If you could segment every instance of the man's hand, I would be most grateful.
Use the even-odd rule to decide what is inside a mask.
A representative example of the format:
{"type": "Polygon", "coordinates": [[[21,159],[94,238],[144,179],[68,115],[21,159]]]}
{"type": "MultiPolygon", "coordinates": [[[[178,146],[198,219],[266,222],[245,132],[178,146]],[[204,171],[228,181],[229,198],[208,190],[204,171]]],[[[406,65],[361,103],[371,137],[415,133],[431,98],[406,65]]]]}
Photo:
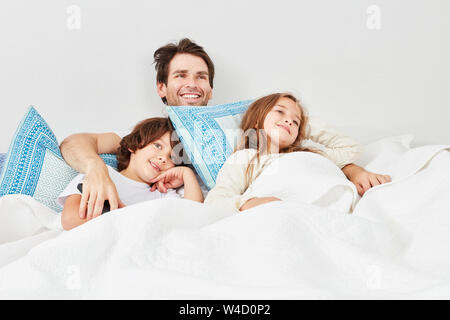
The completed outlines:
{"type": "Polygon", "coordinates": [[[110,205],[111,211],[125,206],[119,198],[116,188],[109,175],[107,167],[103,164],[91,168],[86,174],[83,183],[83,191],[80,204],[79,213],[80,218],[90,220],[101,215],[103,209],[104,201],[108,200],[110,205]]]}
{"type": "Polygon", "coordinates": [[[103,161],[99,156],[100,153],[116,153],[120,145],[121,138],[116,133],[105,133],[101,134],[89,133],[82,133],[69,136],[62,143],[60,149],[65,161],[74,169],[85,174],[83,185],[83,192],[79,208],[79,218],[89,220],[101,214],[105,200],[109,200],[111,211],[125,205],[119,199],[114,183],[110,179],[107,167],[103,161]]]}
{"type": "Polygon", "coordinates": [[[242,211],[247,210],[254,207],[271,202],[276,201],[281,201],[281,200],[275,197],[256,197],[248,200],[243,204],[239,210],[242,211]]]}
{"type": "Polygon", "coordinates": [[[388,175],[376,174],[368,171],[354,164],[349,164],[342,168],[342,170],[347,177],[356,187],[359,195],[362,197],[366,191],[375,186],[386,183],[391,182],[391,177],[388,175]]]}

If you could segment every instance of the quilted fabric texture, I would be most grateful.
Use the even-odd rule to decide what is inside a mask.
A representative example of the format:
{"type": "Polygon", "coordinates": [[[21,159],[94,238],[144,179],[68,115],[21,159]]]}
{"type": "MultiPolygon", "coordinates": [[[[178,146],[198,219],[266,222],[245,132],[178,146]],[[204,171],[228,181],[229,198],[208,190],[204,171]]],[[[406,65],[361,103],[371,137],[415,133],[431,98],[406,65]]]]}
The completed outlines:
{"type": "Polygon", "coordinates": [[[171,106],[167,107],[167,112],[183,145],[183,147],[192,164],[206,186],[210,189],[214,187],[217,175],[220,169],[228,157],[233,151],[238,142],[239,134],[239,126],[244,113],[253,100],[247,100],[229,104],[225,104],[213,106],[191,107],[193,106],[171,106]]]}
{"type": "MultiPolygon", "coordinates": [[[[55,136],[46,122],[39,114],[34,107],[30,107],[27,113],[19,125],[11,143],[9,148],[0,178],[0,196],[8,194],[23,194],[32,196],[37,200],[52,209],[58,212],[62,211],[62,207],[56,202],[57,197],[71,180],[77,175],[77,172],[68,166],[63,159],[59,149],[59,145],[55,136]]],[[[117,168],[117,162],[114,155],[101,155],[107,165],[117,168]]]]}

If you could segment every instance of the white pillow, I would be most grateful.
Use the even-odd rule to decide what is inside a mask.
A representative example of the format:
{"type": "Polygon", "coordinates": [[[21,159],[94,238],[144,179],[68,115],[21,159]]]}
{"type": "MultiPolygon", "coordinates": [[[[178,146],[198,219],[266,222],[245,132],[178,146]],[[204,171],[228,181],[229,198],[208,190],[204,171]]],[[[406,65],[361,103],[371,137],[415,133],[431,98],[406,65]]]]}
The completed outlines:
{"type": "Polygon", "coordinates": [[[411,133],[403,135],[385,138],[376,141],[369,144],[364,147],[364,151],[359,160],[354,163],[372,172],[383,174],[392,174],[392,167],[404,153],[411,149],[411,143],[414,137],[411,133]]]}

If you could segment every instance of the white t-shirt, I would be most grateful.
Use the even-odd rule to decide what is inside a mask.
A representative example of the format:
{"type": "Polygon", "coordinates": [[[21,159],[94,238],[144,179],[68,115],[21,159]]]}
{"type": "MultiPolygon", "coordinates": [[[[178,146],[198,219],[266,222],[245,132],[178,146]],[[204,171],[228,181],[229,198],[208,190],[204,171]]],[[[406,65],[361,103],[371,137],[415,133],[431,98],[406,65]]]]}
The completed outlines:
{"type": "MultiPolygon", "coordinates": [[[[161,193],[157,190],[151,192],[148,184],[135,181],[124,176],[109,166],[107,166],[110,176],[116,187],[120,200],[127,206],[140,202],[165,198],[182,198],[184,189],[177,189],[179,190],[170,189],[165,193],[161,193]]],[[[81,195],[81,194],[77,188],[78,184],[83,182],[85,174],[79,174],[69,183],[62,193],[58,196],[57,201],[63,206],[68,196],[76,194],[81,195]]]]}

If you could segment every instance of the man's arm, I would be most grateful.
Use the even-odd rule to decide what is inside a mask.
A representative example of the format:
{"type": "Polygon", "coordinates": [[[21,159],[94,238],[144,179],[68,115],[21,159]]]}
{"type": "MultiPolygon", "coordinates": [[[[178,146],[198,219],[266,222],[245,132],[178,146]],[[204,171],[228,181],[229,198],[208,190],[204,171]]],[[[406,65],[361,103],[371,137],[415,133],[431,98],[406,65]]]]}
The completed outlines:
{"type": "Polygon", "coordinates": [[[60,148],[62,154],[65,160],[71,167],[80,172],[85,174],[85,178],[83,182],[83,192],[80,204],[79,213],[80,218],[89,220],[100,215],[102,211],[104,201],[108,200],[112,210],[122,207],[123,205],[118,196],[116,188],[109,175],[106,165],[99,155],[101,153],[116,153],[121,141],[120,137],[114,133],[96,134],[86,133],[75,134],[68,137],[61,143],[60,148]]]}
{"type": "Polygon", "coordinates": [[[308,138],[313,141],[320,144],[325,148],[323,152],[325,156],[336,164],[341,169],[345,166],[357,160],[363,152],[363,148],[361,144],[349,136],[344,134],[339,130],[327,124],[315,116],[309,119],[308,138]]]}
{"type": "Polygon", "coordinates": [[[343,134],[338,130],[327,125],[317,118],[310,118],[309,137],[312,141],[322,144],[325,148],[324,152],[326,157],[328,158],[341,168],[346,177],[356,186],[358,193],[361,197],[369,189],[377,185],[390,182],[391,178],[387,175],[378,174],[367,171],[363,168],[356,165],[353,162],[357,160],[361,154],[363,150],[362,146],[352,138],[343,134]]]}
{"type": "Polygon", "coordinates": [[[96,134],[94,133],[80,133],[71,135],[62,141],[60,148],[61,152],[66,162],[74,169],[82,173],[86,173],[90,164],[101,161],[104,165],[104,163],[98,155],[102,153],[111,153],[116,154],[120,144],[121,139],[117,134],[113,133],[96,134]]]}

